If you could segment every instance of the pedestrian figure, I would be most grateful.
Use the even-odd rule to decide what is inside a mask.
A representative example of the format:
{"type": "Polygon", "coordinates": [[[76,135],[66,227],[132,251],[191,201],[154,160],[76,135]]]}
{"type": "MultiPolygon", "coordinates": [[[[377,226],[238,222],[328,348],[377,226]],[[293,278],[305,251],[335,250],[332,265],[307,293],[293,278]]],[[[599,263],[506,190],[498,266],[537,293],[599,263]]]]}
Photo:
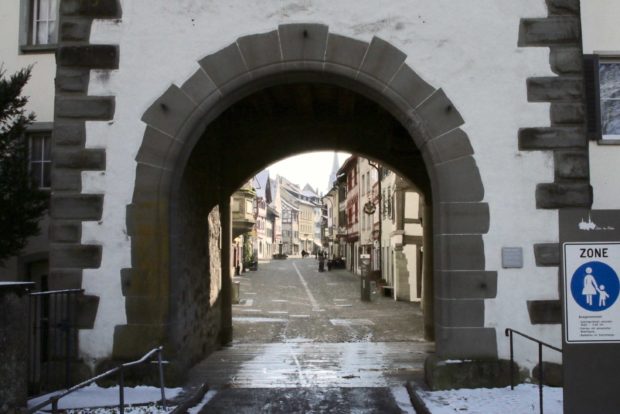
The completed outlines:
{"type": "Polygon", "coordinates": [[[324,270],[324,266],[325,260],[323,254],[319,255],[319,272],[323,272],[324,270]]]}
{"type": "Polygon", "coordinates": [[[592,306],[593,302],[591,298],[599,292],[598,286],[595,278],[592,274],[592,268],[590,267],[585,268],[586,274],[584,278],[582,294],[586,296],[586,301],[588,305],[592,306]]]}
{"type": "Polygon", "coordinates": [[[599,307],[606,306],[606,299],[609,298],[610,295],[605,291],[605,286],[601,284],[599,287],[598,291],[599,295],[599,307]]]}

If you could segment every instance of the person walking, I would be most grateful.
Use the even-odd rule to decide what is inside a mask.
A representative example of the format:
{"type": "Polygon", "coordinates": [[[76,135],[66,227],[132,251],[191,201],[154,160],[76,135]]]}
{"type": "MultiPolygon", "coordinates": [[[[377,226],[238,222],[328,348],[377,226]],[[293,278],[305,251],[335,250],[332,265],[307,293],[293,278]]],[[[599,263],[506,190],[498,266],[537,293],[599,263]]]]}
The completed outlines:
{"type": "Polygon", "coordinates": [[[592,267],[585,267],[586,274],[584,278],[583,284],[582,295],[585,295],[587,304],[591,306],[593,305],[593,296],[597,294],[599,291],[598,285],[595,278],[592,274],[592,267]]]}

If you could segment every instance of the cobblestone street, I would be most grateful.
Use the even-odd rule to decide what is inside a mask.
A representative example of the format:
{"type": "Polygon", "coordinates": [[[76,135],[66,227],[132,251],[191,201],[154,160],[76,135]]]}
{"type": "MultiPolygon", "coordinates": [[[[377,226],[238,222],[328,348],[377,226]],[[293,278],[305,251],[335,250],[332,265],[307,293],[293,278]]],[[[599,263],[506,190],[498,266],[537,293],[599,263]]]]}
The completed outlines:
{"type": "Polygon", "coordinates": [[[424,341],[422,316],[417,303],[398,302],[377,294],[374,301],[369,303],[360,301],[360,278],[346,270],[337,270],[318,272],[318,261],[313,258],[273,261],[259,265],[258,271],[246,272],[234,279],[240,282],[240,292],[241,304],[233,306],[234,343],[273,343],[298,341],[309,342],[379,342],[424,341]]]}
{"type": "Polygon", "coordinates": [[[403,386],[408,380],[421,378],[424,360],[434,345],[423,340],[422,316],[417,303],[399,302],[376,294],[371,302],[361,302],[359,277],[345,270],[318,272],[318,263],[314,258],[292,259],[260,264],[257,271],[246,272],[234,279],[240,282],[240,303],[233,307],[234,340],[232,346],[216,352],[193,369],[190,376],[195,383],[206,381],[215,393],[203,412],[224,412],[228,409],[238,412],[297,412],[303,401],[314,401],[322,412],[330,407],[338,412],[347,412],[343,407],[366,407],[364,412],[403,412],[396,400],[406,392],[403,386]],[[243,394],[244,407],[238,406],[239,394],[243,394]]]}

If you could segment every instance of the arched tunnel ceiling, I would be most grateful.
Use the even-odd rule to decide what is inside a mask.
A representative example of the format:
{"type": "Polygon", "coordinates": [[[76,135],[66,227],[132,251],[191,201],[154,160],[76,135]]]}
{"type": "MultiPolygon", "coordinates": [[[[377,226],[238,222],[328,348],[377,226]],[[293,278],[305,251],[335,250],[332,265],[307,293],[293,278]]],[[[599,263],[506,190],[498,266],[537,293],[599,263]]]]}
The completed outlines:
{"type": "Polygon", "coordinates": [[[232,193],[252,175],[276,161],[299,153],[322,150],[334,150],[355,153],[378,161],[411,181],[430,199],[430,183],[421,154],[409,134],[396,119],[379,105],[348,89],[320,83],[297,83],[280,85],[263,89],[235,103],[210,124],[196,146],[189,160],[185,174],[188,179],[197,179],[194,174],[200,170],[209,177],[217,177],[217,185],[232,193]]]}

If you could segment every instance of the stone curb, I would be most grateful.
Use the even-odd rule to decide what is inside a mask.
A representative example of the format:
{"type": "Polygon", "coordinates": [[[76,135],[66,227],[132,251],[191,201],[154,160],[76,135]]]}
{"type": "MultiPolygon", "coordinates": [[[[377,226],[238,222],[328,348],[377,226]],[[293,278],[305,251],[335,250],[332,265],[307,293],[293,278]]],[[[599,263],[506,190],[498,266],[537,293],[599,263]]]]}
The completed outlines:
{"type": "Polygon", "coordinates": [[[418,393],[420,386],[410,381],[407,381],[406,388],[409,394],[411,402],[417,414],[432,414],[424,402],[422,398],[418,393]]]}
{"type": "Polygon", "coordinates": [[[179,403],[174,410],[171,411],[171,414],[182,414],[187,412],[189,408],[196,406],[203,398],[209,388],[207,384],[203,383],[190,395],[179,403]]]}

